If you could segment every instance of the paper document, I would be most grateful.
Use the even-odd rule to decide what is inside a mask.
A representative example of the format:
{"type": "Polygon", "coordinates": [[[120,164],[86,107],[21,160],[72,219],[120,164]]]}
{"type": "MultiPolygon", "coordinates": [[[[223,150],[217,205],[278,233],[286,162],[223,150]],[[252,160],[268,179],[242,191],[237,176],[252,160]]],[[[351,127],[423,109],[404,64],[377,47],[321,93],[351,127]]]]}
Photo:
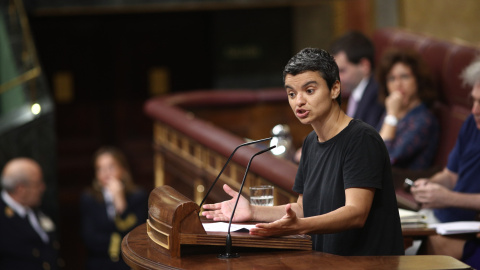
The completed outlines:
{"type": "Polygon", "coordinates": [[[417,212],[400,208],[399,209],[399,214],[401,222],[401,225],[402,229],[415,228],[426,228],[427,226],[426,219],[424,215],[417,212]]]}
{"type": "Polygon", "coordinates": [[[433,224],[429,224],[429,228],[435,228],[438,234],[444,235],[453,234],[471,233],[475,233],[480,232],[480,221],[460,221],[458,222],[450,222],[433,224]]]}
{"type": "MultiPolygon", "coordinates": [[[[228,227],[229,223],[227,222],[217,222],[213,223],[203,223],[203,226],[206,232],[228,232],[228,227]]],[[[231,226],[230,231],[232,232],[243,231],[248,232],[251,228],[255,227],[255,225],[237,224],[232,223],[231,226]]]]}
{"type": "Polygon", "coordinates": [[[399,215],[402,220],[414,219],[418,219],[422,220],[426,218],[425,217],[424,215],[419,213],[415,211],[408,210],[400,208],[399,209],[399,215]]]}

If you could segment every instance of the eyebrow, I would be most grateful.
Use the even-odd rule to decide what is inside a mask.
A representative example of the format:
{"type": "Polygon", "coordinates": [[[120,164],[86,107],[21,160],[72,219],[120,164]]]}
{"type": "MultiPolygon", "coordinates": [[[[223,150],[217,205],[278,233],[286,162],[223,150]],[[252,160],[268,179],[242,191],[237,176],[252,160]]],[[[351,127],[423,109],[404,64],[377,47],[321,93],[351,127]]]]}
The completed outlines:
{"type": "MultiPolygon", "coordinates": [[[[303,88],[304,88],[310,85],[311,84],[319,85],[318,84],[318,82],[314,80],[310,81],[309,81],[303,84],[302,87],[303,88]]],[[[287,89],[294,89],[291,86],[287,85],[285,85],[284,88],[287,89]]]]}
{"type": "Polygon", "coordinates": [[[310,81],[309,81],[305,83],[302,87],[303,88],[307,87],[308,85],[313,84],[318,85],[318,82],[314,80],[310,81]]]}

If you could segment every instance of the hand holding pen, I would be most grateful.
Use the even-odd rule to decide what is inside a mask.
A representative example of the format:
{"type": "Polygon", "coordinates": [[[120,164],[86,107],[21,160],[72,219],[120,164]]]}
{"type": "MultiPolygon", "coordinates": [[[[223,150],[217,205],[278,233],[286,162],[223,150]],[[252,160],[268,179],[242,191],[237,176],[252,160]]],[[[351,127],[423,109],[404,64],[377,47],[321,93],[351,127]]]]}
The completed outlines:
{"type": "Polygon", "coordinates": [[[416,201],[422,204],[422,208],[442,208],[448,206],[444,203],[447,201],[450,191],[444,187],[438,184],[431,182],[426,178],[421,178],[414,181],[407,178],[404,183],[411,186],[410,190],[413,196],[416,201]]]}

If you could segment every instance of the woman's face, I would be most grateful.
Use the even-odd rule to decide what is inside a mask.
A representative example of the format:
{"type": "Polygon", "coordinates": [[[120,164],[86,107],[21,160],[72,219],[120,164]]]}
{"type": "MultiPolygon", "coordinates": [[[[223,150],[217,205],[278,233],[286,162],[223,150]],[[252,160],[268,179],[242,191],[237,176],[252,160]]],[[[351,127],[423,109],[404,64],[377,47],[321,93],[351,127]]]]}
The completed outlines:
{"type": "Polygon", "coordinates": [[[123,170],[119,163],[116,161],[112,155],[108,153],[104,153],[97,157],[96,164],[95,163],[96,169],[96,178],[98,179],[101,186],[105,187],[110,180],[113,179],[121,180],[121,177],[123,173],[123,170]]]}
{"type": "Polygon", "coordinates": [[[408,103],[418,98],[418,88],[416,79],[412,72],[411,68],[407,65],[403,63],[397,63],[393,65],[390,71],[387,75],[387,87],[389,95],[394,92],[398,91],[402,96],[404,101],[408,103]]]}

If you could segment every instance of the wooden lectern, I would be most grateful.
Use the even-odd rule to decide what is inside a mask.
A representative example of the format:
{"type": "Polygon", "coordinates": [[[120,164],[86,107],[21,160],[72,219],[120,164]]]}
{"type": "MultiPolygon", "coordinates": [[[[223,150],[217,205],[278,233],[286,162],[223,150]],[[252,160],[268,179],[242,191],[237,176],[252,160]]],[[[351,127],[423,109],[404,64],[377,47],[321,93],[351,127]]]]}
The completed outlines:
{"type": "MultiPolygon", "coordinates": [[[[223,246],[226,242],[226,232],[206,232],[199,217],[200,209],[198,205],[188,198],[178,192],[170,186],[163,186],[155,188],[150,194],[148,205],[148,219],[146,223],[148,237],[155,243],[158,250],[165,255],[176,258],[181,257],[181,245],[210,245],[223,246]]],[[[242,247],[271,248],[282,249],[311,250],[312,246],[310,237],[306,235],[296,235],[280,237],[267,237],[253,236],[246,232],[232,232],[232,245],[242,247]]]]}

